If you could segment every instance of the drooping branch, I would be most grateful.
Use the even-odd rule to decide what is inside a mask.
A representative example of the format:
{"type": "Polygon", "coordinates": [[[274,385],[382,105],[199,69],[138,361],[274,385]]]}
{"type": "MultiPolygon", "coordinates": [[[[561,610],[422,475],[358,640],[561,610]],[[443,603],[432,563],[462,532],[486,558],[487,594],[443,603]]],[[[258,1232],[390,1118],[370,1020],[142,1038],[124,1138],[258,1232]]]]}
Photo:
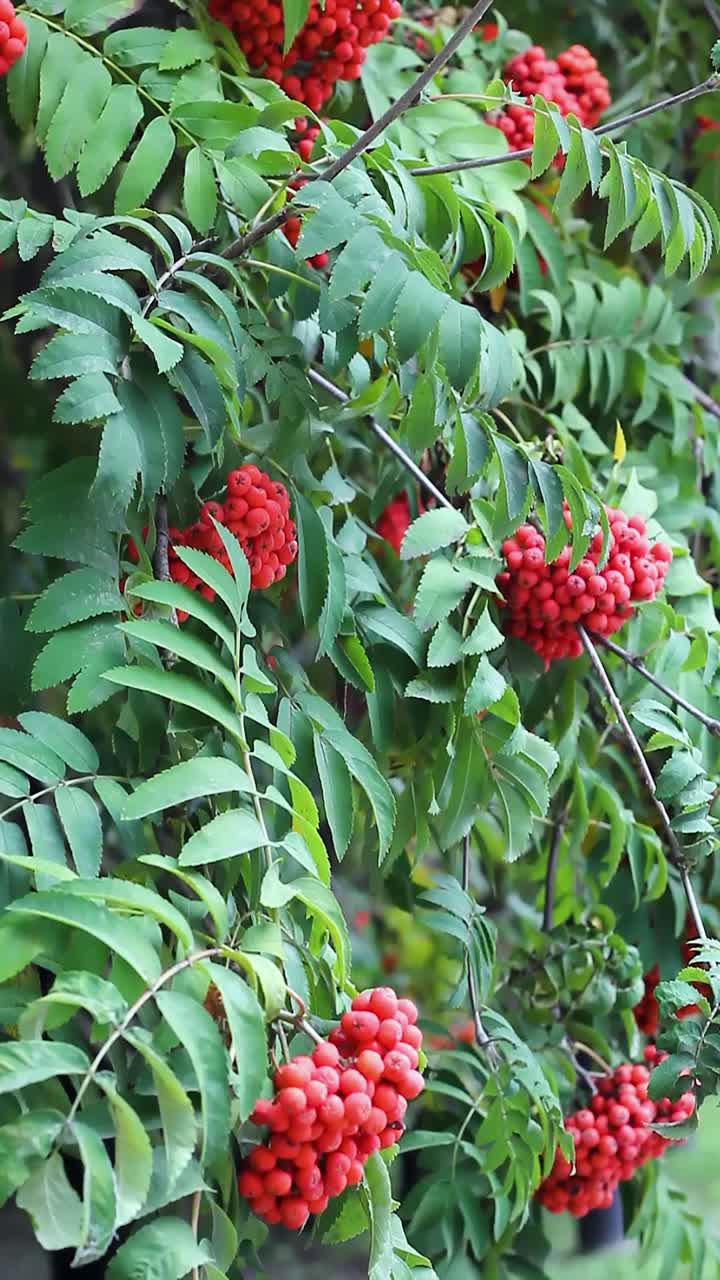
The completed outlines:
{"type": "Polygon", "coordinates": [[[720,403],[702,389],[688,378],[685,379],[691,389],[696,400],[705,410],[720,419],[720,403]]]}
{"type": "MultiPolygon", "coordinates": [[[[491,6],[494,0],[479,0],[458,25],[447,42],[399,98],[337,158],[323,171],[317,175],[317,179],[330,183],[358,157],[366,151],[384,130],[412,106],[425,87],[446,64],[491,6]]],[[[223,256],[229,259],[240,257],[249,248],[283,225],[292,214],[292,209],[287,205],[232,242],[224,251],[223,256]]]]}
{"type": "Polygon", "coordinates": [[[177,962],[164,971],[131,1005],[120,1022],[102,1044],[81,1082],[65,1122],[66,1126],[70,1125],[76,1115],[85,1092],[95,1077],[102,1063],[114,1045],[123,1035],[143,1007],[171,980],[186,969],[203,960],[215,958],[225,954],[225,947],[212,947],[192,954],[177,962]]]}
{"type": "Polygon", "coordinates": [[[656,793],[656,784],[643,750],[631,726],[592,640],[583,627],[578,627],[582,643],[615,715],[635,761],[656,813],[668,851],[669,859],[678,871],[689,909],[698,937],[706,938],[707,936],[689,874],[684,853],[672,826],[668,812],[656,793]]]}
{"type": "MultiPolygon", "coordinates": [[[[452,504],[415,462],[382,426],[369,415],[367,420],[375,434],[425,490],[441,506],[452,509],[452,504]]],[[[308,371],[310,379],[332,397],[342,403],[347,403],[350,397],[337,386],[318,371],[312,368],[308,371]]]]}
{"type": "Polygon", "coordinates": [[[716,736],[720,736],[720,721],[707,715],[688,701],[684,697],[668,686],[644,665],[641,660],[606,637],[597,635],[596,642],[614,654],[644,677],[651,684],[671,699],[685,711],[700,721],[710,733],[716,736]]]}
{"type": "MultiPolygon", "coordinates": [[[[717,90],[720,85],[720,75],[713,74],[704,81],[679,94],[666,98],[599,126],[593,130],[594,136],[599,138],[654,114],[686,103],[709,92],[717,90]]],[[[434,165],[417,167],[409,171],[414,176],[427,176],[485,168],[515,160],[531,159],[533,151],[532,146],[500,154],[434,165]]]]}
{"type": "Polygon", "coordinates": [[[152,560],[154,577],[160,581],[170,581],[169,560],[169,536],[167,506],[167,497],[163,494],[159,494],[156,499],[155,514],[156,542],[152,560]]]}

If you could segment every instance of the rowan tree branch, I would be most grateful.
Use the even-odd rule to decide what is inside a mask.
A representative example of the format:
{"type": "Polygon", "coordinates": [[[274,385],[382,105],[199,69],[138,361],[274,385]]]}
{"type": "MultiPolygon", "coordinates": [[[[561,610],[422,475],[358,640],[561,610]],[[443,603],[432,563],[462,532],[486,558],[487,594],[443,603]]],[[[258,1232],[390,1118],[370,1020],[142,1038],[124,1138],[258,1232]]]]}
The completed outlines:
{"type": "Polygon", "coordinates": [[[693,382],[688,378],[685,379],[691,389],[696,400],[705,410],[720,419],[720,403],[693,382]]]}
{"type": "MultiPolygon", "coordinates": [[[[415,462],[393,438],[375,419],[368,415],[368,421],[375,434],[425,490],[441,506],[452,509],[452,504],[415,462]]],[[[309,371],[310,380],[332,397],[342,403],[347,403],[350,397],[335,384],[312,367],[309,371]]]]}
{"type": "MultiPolygon", "coordinates": [[[[658,101],[600,126],[592,131],[595,137],[601,137],[666,109],[681,105],[720,87],[720,75],[714,73],[704,81],[681,93],[658,101]]],[[[408,170],[414,176],[426,176],[478,169],[505,163],[511,160],[528,159],[532,157],[533,147],[527,147],[497,155],[481,157],[431,166],[423,166],[408,170]]]]}
{"type": "Polygon", "coordinates": [[[661,829],[667,846],[669,859],[678,871],[689,909],[698,937],[706,938],[707,934],[702,919],[699,907],[689,875],[683,850],[673,829],[668,812],[656,793],[656,784],[643,750],[629,722],[613,686],[596,650],[595,645],[583,627],[578,627],[581,641],[617,719],[632,754],[635,758],[639,771],[659,820],[661,829]]]}
{"type": "MultiPolygon", "coordinates": [[[[427,65],[405,92],[366,130],[337,158],[323,171],[316,175],[318,180],[330,183],[359,156],[368,149],[387,127],[403,114],[415,101],[425,87],[446,64],[493,3],[493,0],[477,0],[477,2],[455,29],[452,35],[444,46],[427,65]]],[[[286,206],[232,242],[223,252],[224,258],[233,259],[239,257],[249,248],[278,228],[293,214],[292,207],[286,206]]]]}
{"type": "Polygon", "coordinates": [[[643,664],[640,659],[614,642],[603,636],[598,635],[595,642],[614,654],[644,677],[647,681],[669,697],[679,706],[697,719],[715,736],[720,736],[720,721],[707,715],[663,682],[643,664]]]}

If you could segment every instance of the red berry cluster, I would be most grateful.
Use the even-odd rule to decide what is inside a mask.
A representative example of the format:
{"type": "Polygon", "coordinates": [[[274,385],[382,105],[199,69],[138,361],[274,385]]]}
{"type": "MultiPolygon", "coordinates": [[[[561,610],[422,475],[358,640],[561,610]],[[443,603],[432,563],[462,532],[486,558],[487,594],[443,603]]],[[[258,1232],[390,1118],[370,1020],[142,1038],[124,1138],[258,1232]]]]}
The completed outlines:
{"type": "MultiPolygon", "coordinates": [[[[558,55],[557,59],[548,58],[543,47],[535,45],[510,60],[502,71],[503,79],[530,100],[535,93],[557,105],[563,117],[572,112],[584,127],[593,128],[610,102],[608,82],[598,69],[597,62],[588,49],[581,45],[574,45],[558,55]]],[[[501,129],[507,138],[511,150],[532,146],[534,131],[534,113],[521,105],[512,105],[489,121],[501,129]]]]}
{"type": "MultiPolygon", "coordinates": [[[[375,527],[377,533],[392,546],[395,551],[399,556],[401,543],[411,522],[410,504],[407,492],[403,490],[398,494],[386,506],[377,521],[375,527]]],[[[418,515],[423,514],[426,509],[421,498],[417,497],[418,515]]]]}
{"type": "MultiPolygon", "coordinates": [[[[654,1037],[657,1033],[659,1022],[659,1008],[655,990],[660,981],[659,968],[657,964],[644,976],[645,988],[643,997],[633,1009],[635,1020],[640,1032],[649,1037],[654,1037]]],[[[692,948],[687,940],[689,934],[694,932],[692,920],[689,915],[685,922],[685,940],[682,949],[682,965],[687,966],[695,964],[692,948]]],[[[699,1012],[697,1004],[691,1004],[678,1009],[675,1016],[680,1019],[685,1019],[699,1012]]],[[[700,995],[711,996],[711,990],[706,984],[692,983],[700,995]]]]}
{"type": "MultiPolygon", "coordinates": [[[[670,548],[661,542],[651,546],[646,534],[644,519],[637,515],[628,516],[618,508],[605,507],[610,527],[609,551],[606,566],[599,572],[598,561],[602,546],[602,532],[595,534],[584,557],[571,573],[569,566],[572,551],[567,546],[551,564],[545,564],[545,538],[527,523],[501,545],[507,569],[495,579],[503,597],[506,614],[505,628],[508,634],[521,638],[543,658],[547,667],[552,660],[577,657],[583,652],[577,624],[602,635],[610,635],[621,627],[631,614],[633,603],[654,598],[661,586],[672,556],[670,548]]],[[[565,503],[564,517],[567,527],[571,528],[571,516],[565,503]]]]}
{"type": "MultiPolygon", "coordinates": [[[[215,591],[198,578],[178,556],[176,548],[180,546],[194,547],[211,555],[232,574],[231,563],[213,520],[225,526],[237,539],[249,563],[252,589],[264,589],[285,577],[288,567],[296,558],[298,549],[295,526],[289,515],[289,496],[283,484],[275,481],[254,464],[247,464],[228,474],[225,502],[208,501],[201,507],[197,521],[183,530],[169,528],[168,565],[171,579],[201,593],[209,601],[214,600],[215,591]]],[[[136,564],[140,558],[134,541],[129,539],[128,556],[136,564]]],[[[177,613],[180,622],[186,621],[188,614],[182,610],[177,613]]]]}
{"type": "Polygon", "coordinates": [[[565,1119],[565,1128],[572,1135],[574,1146],[574,1167],[557,1151],[552,1171],[536,1193],[541,1204],[551,1212],[560,1213],[566,1210],[578,1218],[595,1209],[609,1208],[619,1182],[631,1179],[638,1167],[661,1155],[672,1142],[653,1131],[650,1126],[659,1123],[676,1123],[687,1119],[694,1111],[695,1101],[692,1092],[686,1092],[676,1102],[666,1098],[654,1102],[647,1097],[647,1087],[651,1069],[668,1056],[649,1045],[643,1053],[647,1064],[623,1064],[610,1075],[598,1080],[598,1092],[594,1095],[588,1108],[580,1109],[565,1119]]]}
{"type": "Polygon", "coordinates": [[[308,15],[287,52],[283,52],[284,26],[282,5],[272,0],[209,0],[209,14],[233,31],[251,68],[263,69],[263,75],[281,86],[289,97],[305,103],[312,111],[318,111],[331,96],[338,80],[352,81],[359,78],[367,47],[382,40],[401,11],[399,0],[325,0],[324,4],[311,0],[308,15]]]}
{"type": "Polygon", "coordinates": [[[16,15],[14,6],[10,0],[0,0],[0,75],[5,75],[16,61],[23,55],[27,42],[27,32],[24,22],[16,15]]]}
{"type": "Polygon", "coordinates": [[[274,1072],[275,1098],[258,1102],[250,1120],[271,1130],[269,1138],[250,1152],[238,1179],[239,1192],[249,1201],[254,1212],[270,1224],[282,1223],[289,1229],[301,1229],[309,1215],[322,1213],[331,1199],[362,1180],[364,1163],[373,1152],[396,1143],[401,1135],[408,1101],[417,1097],[424,1085],[418,1066],[422,1035],[417,1025],[417,1009],[411,1001],[398,998],[391,988],[375,988],[360,993],[329,1038],[316,1046],[311,1057],[298,1056],[274,1072]]]}

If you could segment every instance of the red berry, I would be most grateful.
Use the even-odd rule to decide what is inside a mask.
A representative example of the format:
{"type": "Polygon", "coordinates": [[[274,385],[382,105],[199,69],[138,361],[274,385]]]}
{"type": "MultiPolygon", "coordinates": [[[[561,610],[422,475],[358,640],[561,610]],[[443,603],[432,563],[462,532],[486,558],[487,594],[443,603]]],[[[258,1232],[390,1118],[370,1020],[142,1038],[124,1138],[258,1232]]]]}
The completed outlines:
{"type": "Polygon", "coordinates": [[[309,1214],[308,1203],[300,1197],[295,1198],[284,1200],[280,1208],[280,1214],[282,1222],[288,1229],[300,1230],[305,1223],[309,1214]]]}

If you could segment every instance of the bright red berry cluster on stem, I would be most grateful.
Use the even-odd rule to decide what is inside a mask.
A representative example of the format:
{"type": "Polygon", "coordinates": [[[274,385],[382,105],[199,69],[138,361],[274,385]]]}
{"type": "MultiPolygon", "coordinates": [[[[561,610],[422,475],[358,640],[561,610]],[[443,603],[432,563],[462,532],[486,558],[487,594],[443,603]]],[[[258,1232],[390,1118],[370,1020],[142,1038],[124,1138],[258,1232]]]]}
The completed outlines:
{"type": "Polygon", "coordinates": [[[0,75],[5,75],[24,52],[27,44],[27,32],[24,22],[16,15],[14,7],[10,0],[0,0],[0,75]]]}
{"type": "Polygon", "coordinates": [[[694,1095],[689,1091],[674,1102],[666,1098],[654,1102],[646,1096],[650,1070],[668,1056],[649,1045],[644,1052],[647,1065],[623,1064],[610,1075],[598,1080],[598,1092],[593,1096],[589,1108],[580,1109],[565,1119],[565,1127],[572,1137],[575,1151],[575,1169],[558,1150],[551,1173],[538,1189],[536,1196],[546,1209],[556,1213],[567,1210],[576,1217],[582,1217],[593,1209],[609,1208],[618,1183],[632,1178],[637,1168],[662,1154],[672,1141],[654,1132],[650,1126],[659,1123],[676,1123],[687,1119],[695,1109],[694,1095]]]}
{"type": "MultiPolygon", "coordinates": [[[[213,501],[203,503],[197,521],[183,530],[169,529],[168,561],[171,579],[201,593],[207,600],[214,600],[215,591],[198,578],[178,556],[176,548],[180,546],[194,547],[211,555],[232,574],[232,566],[221,538],[212,521],[224,525],[237,539],[249,563],[252,589],[264,589],[285,577],[288,567],[296,558],[298,549],[295,526],[289,515],[289,497],[284,484],[275,481],[254,464],[247,464],[228,474],[225,503],[213,501]]],[[[140,556],[131,538],[128,545],[128,557],[137,564],[140,556]]],[[[180,610],[177,617],[181,622],[186,620],[187,614],[180,610]]]]}
{"type": "MultiPolygon", "coordinates": [[[[542,46],[534,46],[510,60],[503,70],[502,77],[529,101],[535,93],[556,104],[563,116],[573,113],[584,127],[593,128],[611,101],[608,82],[598,69],[597,62],[588,49],[581,45],[573,45],[553,59],[548,58],[542,46]]],[[[534,133],[534,113],[521,105],[512,105],[488,121],[502,130],[512,150],[532,146],[534,133]]]]}
{"type": "MultiPolygon", "coordinates": [[[[627,516],[622,510],[605,506],[610,533],[607,564],[599,571],[598,564],[603,541],[601,531],[595,534],[584,557],[571,573],[570,568],[571,551],[567,546],[551,564],[545,564],[545,538],[527,523],[501,545],[507,569],[495,579],[504,599],[505,629],[511,636],[521,638],[543,658],[547,667],[552,660],[577,657],[583,652],[577,624],[601,635],[609,635],[619,629],[631,615],[633,603],[654,598],[661,586],[672,556],[671,548],[661,542],[651,546],[646,534],[644,519],[637,515],[627,516]]],[[[571,515],[565,503],[564,517],[567,527],[571,528],[571,515]]]]}
{"type": "MultiPolygon", "coordinates": [[[[386,506],[377,521],[375,527],[377,533],[392,546],[398,555],[402,541],[411,522],[410,504],[407,492],[403,490],[386,506]]],[[[421,498],[417,497],[418,515],[423,514],[426,509],[421,498]]]]}
{"type": "Polygon", "coordinates": [[[268,1128],[271,1136],[248,1154],[238,1180],[239,1192],[249,1201],[254,1212],[270,1224],[282,1223],[289,1229],[301,1229],[310,1214],[320,1214],[331,1199],[362,1180],[364,1163],[373,1152],[399,1141],[408,1101],[417,1097],[425,1084],[417,1068],[422,1035],[416,1024],[418,1010],[410,1000],[399,999],[391,988],[375,988],[360,993],[329,1038],[316,1046],[311,1057],[298,1056],[274,1072],[275,1098],[258,1102],[250,1120],[268,1128]]]}
{"type": "Polygon", "coordinates": [[[382,40],[402,10],[398,0],[326,0],[322,6],[315,0],[311,0],[308,16],[287,53],[283,54],[284,26],[282,5],[270,0],[209,0],[209,14],[233,31],[250,67],[263,70],[263,75],[281,86],[288,96],[317,111],[331,96],[338,80],[352,81],[359,78],[367,47],[382,40]]]}

